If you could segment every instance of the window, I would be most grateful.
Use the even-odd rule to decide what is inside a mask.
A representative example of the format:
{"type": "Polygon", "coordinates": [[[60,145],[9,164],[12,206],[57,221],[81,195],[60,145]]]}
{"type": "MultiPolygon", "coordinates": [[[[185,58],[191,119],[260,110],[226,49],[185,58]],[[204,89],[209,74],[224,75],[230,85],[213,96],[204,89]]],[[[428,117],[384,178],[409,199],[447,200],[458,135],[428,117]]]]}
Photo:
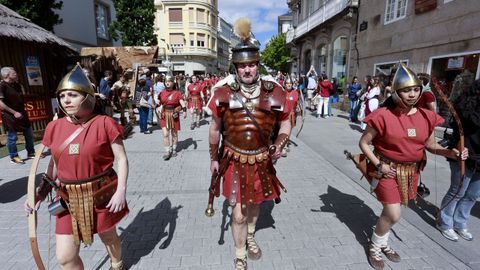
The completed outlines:
{"type": "Polygon", "coordinates": [[[385,24],[387,24],[401,19],[405,17],[406,17],[407,4],[407,0],[386,0],[385,22],[385,24]]]}
{"type": "Polygon", "coordinates": [[[184,44],[184,35],[181,33],[170,33],[169,37],[170,43],[173,46],[171,47],[179,46],[183,46],[184,44]]]}
{"type": "Polygon", "coordinates": [[[206,23],[205,14],[205,10],[203,9],[197,9],[197,23],[204,23],[204,24],[206,23]]]}
{"type": "Polygon", "coordinates": [[[169,21],[172,22],[182,22],[182,9],[180,8],[170,8],[169,11],[169,21]]]}
{"type": "Polygon", "coordinates": [[[195,46],[195,42],[194,33],[191,33],[189,34],[190,46],[193,47],[195,46]]]}
{"type": "Polygon", "coordinates": [[[212,50],[215,51],[216,51],[216,39],[214,38],[212,38],[212,50]]]}
{"type": "Polygon", "coordinates": [[[97,37],[104,39],[109,39],[108,32],[109,19],[108,14],[109,16],[108,8],[107,6],[97,3],[95,3],[95,15],[97,31],[97,37]]]}
{"type": "Polygon", "coordinates": [[[193,12],[195,12],[193,8],[189,8],[189,22],[195,22],[195,16],[194,18],[195,13],[193,12]]]}
{"type": "Polygon", "coordinates": [[[197,37],[197,46],[200,47],[205,47],[205,34],[198,34],[197,37]]]}

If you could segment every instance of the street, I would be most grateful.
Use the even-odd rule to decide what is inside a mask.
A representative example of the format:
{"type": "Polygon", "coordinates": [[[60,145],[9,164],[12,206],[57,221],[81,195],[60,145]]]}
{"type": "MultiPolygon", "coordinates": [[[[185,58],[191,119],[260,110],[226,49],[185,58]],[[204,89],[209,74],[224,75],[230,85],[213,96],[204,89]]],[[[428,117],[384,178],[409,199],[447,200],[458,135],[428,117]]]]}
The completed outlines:
{"type": "MultiPolygon", "coordinates": [[[[295,135],[301,122],[299,118],[291,137],[292,144],[287,158],[281,158],[276,166],[278,176],[288,190],[280,204],[264,203],[257,227],[256,237],[264,256],[258,261],[248,261],[249,269],[259,270],[328,269],[371,269],[368,263],[365,248],[382,207],[369,191],[368,183],[360,178],[360,173],[343,154],[344,149],[358,154],[359,126],[348,122],[346,113],[334,109],[335,116],[328,119],[317,119],[307,111],[304,127],[297,139],[295,135]]],[[[216,198],[214,206],[215,214],[212,218],[205,217],[210,179],[208,145],[208,122],[203,119],[201,127],[191,131],[189,118],[182,120],[182,129],[179,134],[178,155],[167,162],[162,160],[163,148],[161,130],[155,129],[151,135],[140,134],[136,125],[132,135],[125,142],[130,167],[127,196],[130,213],[118,226],[118,232],[121,236],[124,261],[130,269],[207,269],[218,270],[233,269],[234,248],[231,234],[229,208],[222,197],[216,198]]],[[[402,220],[394,226],[390,236],[391,246],[403,256],[400,263],[385,261],[388,269],[480,269],[480,252],[476,240],[452,242],[444,238],[434,226],[435,205],[439,204],[449,185],[450,170],[444,158],[429,155],[428,165],[421,177],[431,191],[430,196],[409,208],[402,209],[402,220]]],[[[10,164],[9,157],[1,158],[0,195],[0,257],[1,269],[35,269],[27,234],[27,219],[23,211],[23,204],[26,198],[27,177],[32,160],[23,165],[10,164]]],[[[52,269],[58,269],[55,257],[54,218],[50,219],[44,202],[39,212],[38,237],[42,260],[52,269]]],[[[97,235],[92,246],[80,249],[86,269],[109,269],[108,255],[97,235]]],[[[473,209],[469,227],[474,237],[480,237],[480,208],[477,204],[473,209]]],[[[37,175],[45,170],[49,157],[42,160],[37,175]]],[[[23,150],[20,155],[27,156],[23,150]]]]}

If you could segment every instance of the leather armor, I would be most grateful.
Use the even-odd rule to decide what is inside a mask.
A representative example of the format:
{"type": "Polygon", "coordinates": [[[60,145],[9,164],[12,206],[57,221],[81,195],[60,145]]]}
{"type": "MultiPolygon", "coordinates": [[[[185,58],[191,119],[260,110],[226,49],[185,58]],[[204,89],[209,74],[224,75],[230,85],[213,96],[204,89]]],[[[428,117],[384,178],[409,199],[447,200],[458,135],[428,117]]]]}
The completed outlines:
{"type": "Polygon", "coordinates": [[[214,96],[210,102],[215,102],[216,107],[223,107],[225,111],[223,118],[224,127],[223,134],[225,140],[234,147],[240,150],[253,151],[267,147],[261,137],[269,138],[277,118],[277,113],[283,111],[286,97],[286,92],[279,86],[271,82],[266,81],[262,81],[261,86],[260,95],[256,98],[249,100],[239,90],[227,85],[216,90],[214,96]],[[250,112],[255,118],[262,130],[263,134],[257,129],[239,101],[235,99],[232,91],[237,91],[238,98],[242,98],[245,104],[251,103],[253,107],[249,108],[250,112]]]}

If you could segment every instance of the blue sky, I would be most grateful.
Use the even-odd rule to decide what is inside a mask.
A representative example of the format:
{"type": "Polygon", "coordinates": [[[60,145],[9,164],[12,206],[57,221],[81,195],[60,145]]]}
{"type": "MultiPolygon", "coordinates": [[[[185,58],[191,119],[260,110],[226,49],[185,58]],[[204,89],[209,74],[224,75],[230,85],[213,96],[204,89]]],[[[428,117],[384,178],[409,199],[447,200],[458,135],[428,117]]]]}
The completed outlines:
{"type": "Polygon", "coordinates": [[[271,37],[277,34],[278,30],[278,16],[288,12],[287,0],[281,0],[219,0],[218,2],[219,16],[221,17],[233,25],[236,19],[240,17],[249,17],[252,22],[252,31],[257,39],[261,43],[262,49],[271,37]]]}

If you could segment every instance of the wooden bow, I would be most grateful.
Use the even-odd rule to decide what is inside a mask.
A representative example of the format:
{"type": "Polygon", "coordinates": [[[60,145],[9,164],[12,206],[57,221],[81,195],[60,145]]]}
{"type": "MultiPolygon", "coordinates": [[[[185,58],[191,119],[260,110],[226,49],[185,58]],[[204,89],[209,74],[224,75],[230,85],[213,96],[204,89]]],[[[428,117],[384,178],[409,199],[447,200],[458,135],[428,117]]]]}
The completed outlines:
{"type": "Polygon", "coordinates": [[[28,226],[29,238],[33,257],[37,266],[39,270],[45,270],[45,267],[40,255],[37,239],[37,210],[35,209],[36,201],[35,181],[36,175],[37,170],[41,155],[45,147],[42,143],[36,154],[31,167],[28,179],[27,188],[27,199],[29,206],[33,209],[31,214],[28,217],[28,226]]]}
{"type": "MultiPolygon", "coordinates": [[[[437,93],[448,108],[458,128],[459,134],[459,141],[456,147],[460,154],[460,156],[464,149],[464,132],[460,117],[444,91],[443,88],[433,76],[432,76],[431,80],[434,87],[432,88],[437,93]]],[[[460,181],[457,190],[455,194],[448,203],[441,207],[439,211],[441,211],[452,202],[455,197],[457,196],[463,185],[465,173],[465,161],[461,159],[459,160],[460,174],[460,181]]]]}

